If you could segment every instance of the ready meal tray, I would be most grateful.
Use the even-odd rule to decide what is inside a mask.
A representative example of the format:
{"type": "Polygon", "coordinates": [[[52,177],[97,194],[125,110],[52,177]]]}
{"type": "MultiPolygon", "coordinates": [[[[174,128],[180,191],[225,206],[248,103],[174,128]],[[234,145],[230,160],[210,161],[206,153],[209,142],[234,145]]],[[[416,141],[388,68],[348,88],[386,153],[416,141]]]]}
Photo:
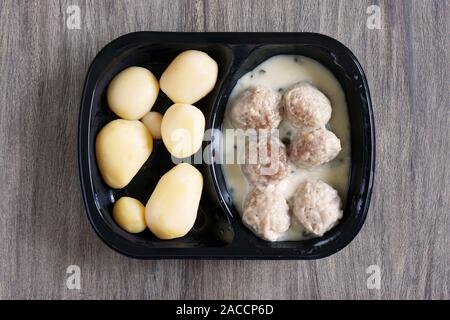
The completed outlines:
{"type": "MultiPolygon", "coordinates": [[[[97,234],[109,247],[127,256],[142,259],[189,258],[218,259],[314,259],[326,257],[340,250],[350,243],[360,230],[365,220],[370,201],[373,182],[375,149],[374,124],[369,89],[362,67],[351,51],[339,42],[327,36],[313,33],[197,33],[137,32],[122,36],[110,43],[100,51],[93,61],[87,73],[81,100],[78,135],[78,155],[81,190],[88,219],[97,234]],[[204,51],[218,63],[219,69],[218,79],[214,90],[195,104],[205,115],[207,128],[221,129],[226,105],[230,93],[239,78],[259,64],[274,55],[285,54],[303,55],[315,59],[329,69],[339,81],[345,92],[351,126],[351,175],[347,199],[343,206],[343,217],[339,224],[322,237],[300,241],[271,242],[260,239],[244,226],[227,190],[220,164],[200,164],[195,166],[203,173],[204,187],[196,222],[192,230],[184,237],[171,240],[159,240],[148,230],[138,234],[130,234],[118,227],[112,218],[113,203],[122,196],[132,196],[145,204],[159,179],[165,173],[174,165],[161,140],[155,140],[153,153],[128,186],[123,189],[112,189],[105,184],[100,175],[95,156],[95,137],[103,126],[117,117],[107,106],[106,89],[112,78],[123,69],[130,66],[147,67],[158,79],[164,70],[177,54],[189,48],[204,51]]],[[[152,111],[163,112],[173,103],[161,92],[152,111]]]]}

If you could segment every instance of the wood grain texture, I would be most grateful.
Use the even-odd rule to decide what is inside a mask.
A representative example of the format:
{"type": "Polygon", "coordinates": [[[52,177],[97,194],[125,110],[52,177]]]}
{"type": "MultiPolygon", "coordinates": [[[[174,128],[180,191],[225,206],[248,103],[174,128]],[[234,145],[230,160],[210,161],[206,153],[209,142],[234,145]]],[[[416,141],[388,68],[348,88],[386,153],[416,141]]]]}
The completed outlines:
{"type": "Polygon", "coordinates": [[[24,1],[0,0],[0,140],[0,258],[0,298],[84,299],[101,298],[160,299],[171,298],[302,299],[375,298],[450,298],[450,180],[449,161],[450,137],[449,72],[450,68],[449,45],[450,1],[273,1],[165,1],[24,1]],[[107,248],[95,234],[86,218],[79,189],[76,154],[76,143],[79,102],[85,74],[92,59],[103,46],[120,35],[139,30],[186,31],[312,31],[327,34],[341,41],[354,52],[362,64],[369,80],[375,113],[377,149],[375,189],[366,223],[357,238],[342,251],[328,258],[316,261],[138,261],[121,256],[107,248]],[[70,30],[65,27],[66,9],[71,3],[81,7],[81,30],[70,30]],[[81,290],[67,290],[66,285],[66,267],[72,264],[81,266],[81,290]],[[366,9],[371,3],[381,6],[382,30],[368,30],[366,9]],[[366,268],[373,264],[381,265],[381,290],[368,290],[366,268]]]}

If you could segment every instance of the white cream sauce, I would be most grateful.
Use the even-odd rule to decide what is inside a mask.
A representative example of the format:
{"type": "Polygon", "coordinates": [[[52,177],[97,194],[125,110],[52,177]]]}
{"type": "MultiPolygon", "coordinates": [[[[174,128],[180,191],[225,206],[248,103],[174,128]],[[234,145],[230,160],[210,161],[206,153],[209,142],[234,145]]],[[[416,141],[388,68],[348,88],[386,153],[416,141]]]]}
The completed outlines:
{"type": "MultiPolygon", "coordinates": [[[[296,55],[278,55],[270,58],[239,79],[230,96],[228,105],[236,95],[252,86],[264,86],[269,87],[282,93],[287,88],[300,81],[306,81],[314,85],[330,99],[332,107],[332,116],[327,128],[334,132],[341,142],[342,150],[333,161],[317,167],[308,169],[300,168],[291,165],[290,174],[279,183],[279,187],[285,197],[289,201],[298,185],[307,179],[314,180],[319,179],[327,183],[337,190],[342,200],[342,204],[345,205],[349,182],[351,165],[350,125],[344,91],[338,81],[331,72],[318,62],[308,57],[296,55]]],[[[242,213],[244,201],[250,189],[249,185],[238,164],[223,164],[223,170],[228,190],[238,211],[242,213]]],[[[292,218],[291,228],[279,237],[276,241],[299,240],[310,238],[302,226],[296,224],[292,218]]],[[[224,136],[225,157],[230,157],[234,152],[234,139],[227,138],[226,129],[233,129],[227,116],[228,111],[223,124],[224,136]]],[[[288,122],[283,120],[279,127],[280,133],[280,138],[293,137],[298,129],[293,128],[288,122]]]]}

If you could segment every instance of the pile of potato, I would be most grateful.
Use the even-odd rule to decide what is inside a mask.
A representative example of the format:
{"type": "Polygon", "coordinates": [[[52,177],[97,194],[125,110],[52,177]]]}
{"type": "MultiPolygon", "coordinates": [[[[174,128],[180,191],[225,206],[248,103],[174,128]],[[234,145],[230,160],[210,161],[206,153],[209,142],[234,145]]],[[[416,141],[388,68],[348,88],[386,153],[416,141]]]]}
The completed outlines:
{"type": "MultiPolygon", "coordinates": [[[[193,105],[214,89],[218,73],[218,65],[210,56],[203,52],[194,50],[188,50],[178,55],[165,70],[159,81],[155,77],[148,69],[135,66],[127,68],[116,75],[110,83],[107,90],[107,101],[110,108],[120,119],[113,120],[100,130],[97,136],[95,145],[97,162],[102,177],[105,183],[112,188],[119,189],[127,186],[153,152],[153,139],[161,139],[171,155],[177,158],[190,157],[201,148],[205,127],[205,119],[202,111],[193,105]],[[160,88],[174,103],[163,115],[151,110],[157,99],[160,88]]],[[[162,176],[145,206],[136,199],[129,197],[122,197],[114,204],[113,218],[120,227],[131,233],[140,233],[147,227],[160,239],[171,239],[181,237],[188,233],[195,223],[203,185],[203,178],[200,172],[190,164],[182,163],[177,165],[162,176]]]]}

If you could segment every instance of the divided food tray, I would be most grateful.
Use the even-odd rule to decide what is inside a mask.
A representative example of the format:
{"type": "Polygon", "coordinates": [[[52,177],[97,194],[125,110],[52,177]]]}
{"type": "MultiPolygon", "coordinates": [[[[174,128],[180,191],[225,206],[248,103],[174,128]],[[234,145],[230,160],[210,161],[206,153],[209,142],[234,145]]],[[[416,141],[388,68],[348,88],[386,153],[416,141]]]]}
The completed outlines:
{"type": "MultiPolygon", "coordinates": [[[[312,33],[188,33],[138,32],[125,35],[113,41],[100,51],[92,63],[87,74],[82,96],[79,120],[78,143],[79,171],[83,198],[88,219],[98,235],[108,246],[127,256],[143,259],[178,258],[242,259],[315,259],[325,257],[342,249],[355,237],[363,225],[369,206],[373,182],[375,146],[373,117],[369,89],[362,67],[348,48],[330,37],[312,33]],[[206,128],[221,129],[228,97],[239,78],[262,62],[275,55],[282,54],[294,54],[307,56],[316,60],[329,69],[339,81],[345,92],[351,125],[352,162],[350,184],[343,218],[339,224],[320,238],[301,241],[270,242],[259,239],[243,225],[228,193],[220,164],[200,164],[195,166],[202,172],[204,179],[204,188],[196,222],[192,230],[184,237],[171,240],[159,240],[148,230],[138,234],[130,234],[123,230],[113,221],[111,213],[114,202],[122,196],[130,196],[138,199],[145,205],[160,177],[175,165],[161,140],[155,140],[153,153],[128,186],[121,190],[112,189],[105,184],[100,176],[95,157],[95,138],[100,129],[110,121],[117,118],[107,106],[106,97],[106,88],[113,77],[126,67],[141,66],[149,69],[158,78],[176,55],[187,49],[197,49],[207,53],[219,64],[219,76],[214,90],[195,105],[204,112],[206,120],[206,128]]],[[[152,110],[163,113],[173,103],[161,92],[152,110]]]]}

